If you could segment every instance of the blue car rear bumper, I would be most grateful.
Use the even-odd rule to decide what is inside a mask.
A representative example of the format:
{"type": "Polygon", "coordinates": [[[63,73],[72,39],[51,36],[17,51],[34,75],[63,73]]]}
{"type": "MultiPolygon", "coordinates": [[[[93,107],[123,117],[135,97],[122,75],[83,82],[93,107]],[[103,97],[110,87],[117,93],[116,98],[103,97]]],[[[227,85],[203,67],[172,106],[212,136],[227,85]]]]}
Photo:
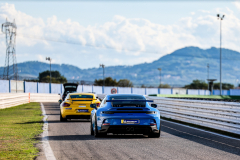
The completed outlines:
{"type": "Polygon", "coordinates": [[[156,126],[140,125],[109,125],[107,126],[102,126],[100,130],[97,132],[101,133],[105,133],[122,134],[146,134],[155,133],[159,133],[159,131],[156,126]]]}

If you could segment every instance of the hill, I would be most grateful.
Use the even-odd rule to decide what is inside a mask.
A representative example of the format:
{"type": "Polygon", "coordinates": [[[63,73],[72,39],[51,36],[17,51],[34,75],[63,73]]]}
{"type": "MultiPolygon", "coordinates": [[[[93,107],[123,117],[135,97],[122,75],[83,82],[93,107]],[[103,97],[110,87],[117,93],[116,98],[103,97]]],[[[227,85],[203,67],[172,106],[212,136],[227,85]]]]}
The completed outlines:
{"type": "MultiPolygon", "coordinates": [[[[187,84],[191,82],[195,79],[206,80],[207,78],[207,64],[209,63],[210,66],[209,71],[209,78],[219,79],[219,75],[220,71],[219,66],[219,48],[201,49],[197,47],[187,47],[177,50],[170,54],[166,55],[162,57],[157,60],[150,63],[144,63],[136,65],[130,66],[110,66],[105,68],[105,77],[110,76],[117,79],[117,80],[125,78],[129,79],[136,85],[140,85],[155,86],[159,85],[159,72],[156,68],[162,68],[162,83],[167,83],[173,86],[181,86],[187,84]]],[[[238,73],[240,69],[240,53],[232,50],[226,49],[222,49],[222,81],[225,83],[229,83],[236,84],[237,79],[239,78],[238,73]]],[[[81,69],[77,67],[72,65],[62,64],[52,64],[52,70],[57,70],[69,80],[80,80],[93,81],[96,79],[102,78],[102,68],[81,69]]],[[[49,64],[41,62],[33,61],[28,61],[30,62],[18,63],[19,74],[22,76],[35,77],[37,79],[38,73],[49,69],[49,64]]],[[[0,68],[0,73],[3,73],[3,67],[0,68]]]]}

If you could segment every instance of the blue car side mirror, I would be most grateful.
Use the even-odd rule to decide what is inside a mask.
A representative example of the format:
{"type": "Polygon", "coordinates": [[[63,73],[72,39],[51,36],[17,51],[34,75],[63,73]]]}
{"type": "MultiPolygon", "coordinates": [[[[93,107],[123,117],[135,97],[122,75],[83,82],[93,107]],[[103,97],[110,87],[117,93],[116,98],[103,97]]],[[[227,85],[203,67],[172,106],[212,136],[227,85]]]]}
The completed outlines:
{"type": "Polygon", "coordinates": [[[90,104],[90,107],[96,109],[97,109],[97,108],[96,104],[90,104]]]}
{"type": "Polygon", "coordinates": [[[157,108],[157,104],[151,104],[151,107],[156,108],[157,108]]]}

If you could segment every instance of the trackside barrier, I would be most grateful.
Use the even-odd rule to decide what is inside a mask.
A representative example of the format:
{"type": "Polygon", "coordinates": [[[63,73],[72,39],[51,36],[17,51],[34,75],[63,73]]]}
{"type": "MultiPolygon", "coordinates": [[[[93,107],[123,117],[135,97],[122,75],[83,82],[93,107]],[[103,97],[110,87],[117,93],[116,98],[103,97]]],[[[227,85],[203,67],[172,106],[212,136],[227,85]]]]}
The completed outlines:
{"type": "Polygon", "coordinates": [[[0,80],[0,93],[8,93],[12,91],[9,91],[10,87],[10,83],[9,80],[0,80]]]}
{"type": "Polygon", "coordinates": [[[60,98],[61,97],[57,94],[50,94],[32,93],[1,93],[0,96],[0,109],[8,108],[19,105],[31,102],[58,102],[58,101],[60,98]]]}
{"type": "Polygon", "coordinates": [[[58,102],[59,98],[60,100],[60,95],[56,94],[48,94],[34,93],[30,93],[30,102],[58,102]]]}
{"type": "MultiPolygon", "coordinates": [[[[174,94],[187,95],[185,94],[192,95],[210,95],[210,92],[207,90],[194,89],[172,88],[144,88],[126,87],[106,86],[103,88],[102,86],[84,85],[78,85],[77,93],[78,92],[93,92],[96,94],[111,94],[111,90],[112,88],[116,88],[118,93],[123,94],[121,93],[132,94],[142,94],[146,95],[153,94],[174,94]]],[[[63,93],[64,89],[62,84],[59,84],[51,83],[51,86],[49,83],[35,82],[20,81],[10,80],[0,80],[0,93],[49,93],[54,94],[63,93]]],[[[240,89],[232,89],[228,90],[222,90],[222,95],[239,96],[240,94],[240,89]]],[[[212,95],[220,95],[220,91],[218,90],[214,90],[212,95]]]]}
{"type": "Polygon", "coordinates": [[[173,119],[202,126],[220,130],[229,132],[237,134],[240,134],[240,104],[233,102],[216,102],[208,101],[192,100],[174,99],[159,97],[146,96],[148,99],[153,100],[158,106],[159,111],[161,111],[161,116],[164,117],[173,119]]]}
{"type": "Polygon", "coordinates": [[[14,106],[20,105],[22,104],[29,103],[29,94],[27,93],[7,93],[3,94],[0,94],[0,109],[8,108],[14,106]]]}

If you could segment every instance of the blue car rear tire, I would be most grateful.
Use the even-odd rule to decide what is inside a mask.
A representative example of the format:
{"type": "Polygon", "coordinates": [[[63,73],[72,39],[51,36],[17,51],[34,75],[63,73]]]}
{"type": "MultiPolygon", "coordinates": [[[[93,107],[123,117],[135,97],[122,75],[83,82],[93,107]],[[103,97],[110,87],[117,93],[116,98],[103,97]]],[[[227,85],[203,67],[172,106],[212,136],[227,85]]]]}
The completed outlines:
{"type": "Polygon", "coordinates": [[[102,137],[108,135],[105,133],[98,133],[97,124],[97,118],[95,114],[95,123],[94,128],[95,126],[94,135],[96,137],[102,137]]]}
{"type": "Polygon", "coordinates": [[[161,132],[161,125],[160,123],[159,133],[152,133],[147,136],[150,138],[160,138],[161,132]]]}

